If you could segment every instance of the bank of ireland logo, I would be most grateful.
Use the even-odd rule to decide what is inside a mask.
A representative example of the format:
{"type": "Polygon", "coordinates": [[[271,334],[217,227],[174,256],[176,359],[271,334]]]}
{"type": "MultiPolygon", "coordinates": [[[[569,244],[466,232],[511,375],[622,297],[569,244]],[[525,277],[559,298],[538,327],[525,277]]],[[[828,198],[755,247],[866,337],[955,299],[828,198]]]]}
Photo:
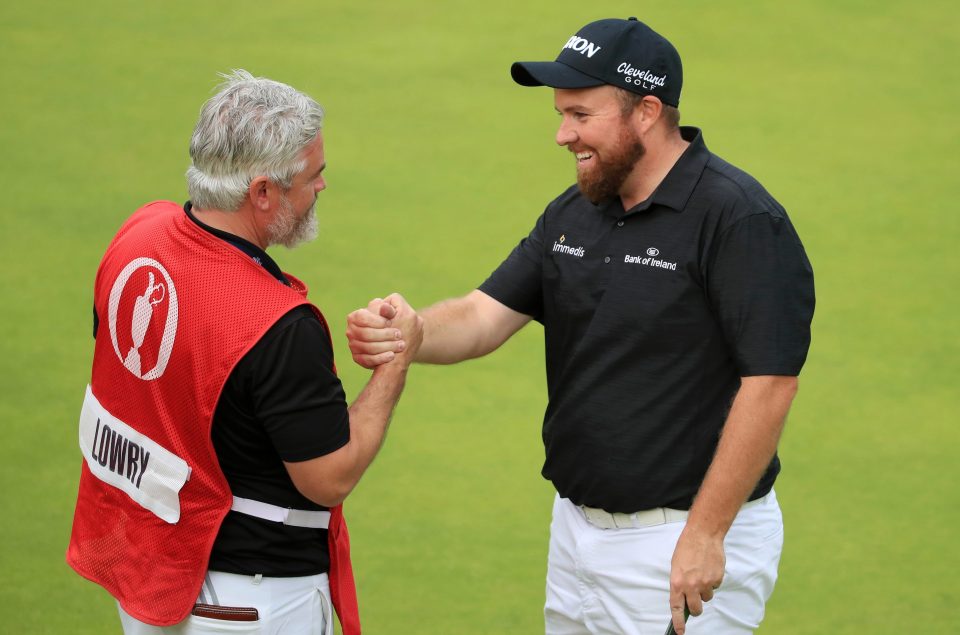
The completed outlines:
{"type": "Polygon", "coordinates": [[[648,247],[646,250],[646,257],[638,255],[634,255],[626,254],[624,260],[625,263],[637,264],[651,267],[675,271],[677,270],[677,263],[656,258],[660,253],[659,249],[654,247],[648,247]]]}
{"type": "Polygon", "coordinates": [[[127,264],[120,273],[112,286],[109,298],[108,311],[109,328],[114,350],[124,367],[137,377],[147,381],[159,378],[164,372],[171,354],[177,329],[178,311],[178,301],[175,286],[166,269],[158,261],[141,256],[127,264]]]}

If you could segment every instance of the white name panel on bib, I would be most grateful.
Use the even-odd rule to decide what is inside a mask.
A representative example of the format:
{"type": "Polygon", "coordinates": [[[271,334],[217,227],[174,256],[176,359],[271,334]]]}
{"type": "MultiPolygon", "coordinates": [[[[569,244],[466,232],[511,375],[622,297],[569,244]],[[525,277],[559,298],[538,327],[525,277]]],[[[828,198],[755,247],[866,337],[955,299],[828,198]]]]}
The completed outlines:
{"type": "Polygon", "coordinates": [[[190,476],[190,468],[184,460],[109,413],[99,402],[88,384],[80,417],[79,440],[82,453],[91,472],[100,480],[122,490],[140,505],[168,523],[177,523],[180,517],[179,492],[190,476]]]}

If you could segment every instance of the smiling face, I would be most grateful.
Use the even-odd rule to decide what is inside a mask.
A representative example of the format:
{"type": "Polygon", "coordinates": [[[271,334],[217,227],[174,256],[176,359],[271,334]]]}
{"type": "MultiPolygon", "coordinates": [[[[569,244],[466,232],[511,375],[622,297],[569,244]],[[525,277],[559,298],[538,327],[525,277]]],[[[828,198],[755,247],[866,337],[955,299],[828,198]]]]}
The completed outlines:
{"type": "Polygon", "coordinates": [[[578,185],[582,193],[594,203],[621,195],[625,183],[646,151],[637,132],[630,124],[630,113],[625,114],[613,87],[607,85],[585,89],[555,89],[555,106],[562,119],[556,138],[557,143],[567,147],[574,155],[576,159],[578,185]]]}

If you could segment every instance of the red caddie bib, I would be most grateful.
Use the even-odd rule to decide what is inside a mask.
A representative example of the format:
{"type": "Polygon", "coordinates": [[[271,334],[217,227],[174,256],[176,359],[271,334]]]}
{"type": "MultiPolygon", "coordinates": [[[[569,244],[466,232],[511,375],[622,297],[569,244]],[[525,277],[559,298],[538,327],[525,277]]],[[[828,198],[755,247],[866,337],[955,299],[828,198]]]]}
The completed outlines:
{"type": "MultiPolygon", "coordinates": [[[[217,533],[233,499],[215,454],[209,433],[220,392],[234,366],[280,317],[306,301],[306,286],[287,274],[293,286],[285,286],[248,256],[194,224],[177,204],[162,200],[142,207],[123,225],[103,257],[95,282],[94,303],[100,320],[95,347],[91,382],[87,389],[80,419],[80,444],[84,460],[67,562],[81,575],[103,586],[133,618],[159,626],[174,625],[187,617],[198,597],[217,533]]],[[[359,621],[345,525],[340,507],[330,510],[330,589],[345,635],[360,634],[359,621]]]]}

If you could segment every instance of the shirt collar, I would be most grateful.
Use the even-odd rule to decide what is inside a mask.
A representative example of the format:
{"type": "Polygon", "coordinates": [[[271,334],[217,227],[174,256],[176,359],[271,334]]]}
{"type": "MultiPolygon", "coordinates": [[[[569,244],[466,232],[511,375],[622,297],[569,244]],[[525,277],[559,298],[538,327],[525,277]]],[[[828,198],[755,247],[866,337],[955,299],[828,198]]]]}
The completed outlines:
{"type": "MultiPolygon", "coordinates": [[[[694,127],[680,127],[681,136],[689,145],[650,197],[627,211],[628,214],[647,210],[651,205],[661,205],[679,212],[683,211],[695,187],[699,181],[710,155],[706,147],[701,130],[694,127]]],[[[614,207],[619,207],[619,201],[613,201],[614,207]]]]}
{"type": "Polygon", "coordinates": [[[208,225],[196,218],[192,211],[192,202],[188,200],[184,205],[183,208],[188,217],[198,226],[209,233],[229,243],[241,251],[262,267],[279,281],[286,285],[291,285],[275,261],[260,247],[241,237],[208,225]]]}

